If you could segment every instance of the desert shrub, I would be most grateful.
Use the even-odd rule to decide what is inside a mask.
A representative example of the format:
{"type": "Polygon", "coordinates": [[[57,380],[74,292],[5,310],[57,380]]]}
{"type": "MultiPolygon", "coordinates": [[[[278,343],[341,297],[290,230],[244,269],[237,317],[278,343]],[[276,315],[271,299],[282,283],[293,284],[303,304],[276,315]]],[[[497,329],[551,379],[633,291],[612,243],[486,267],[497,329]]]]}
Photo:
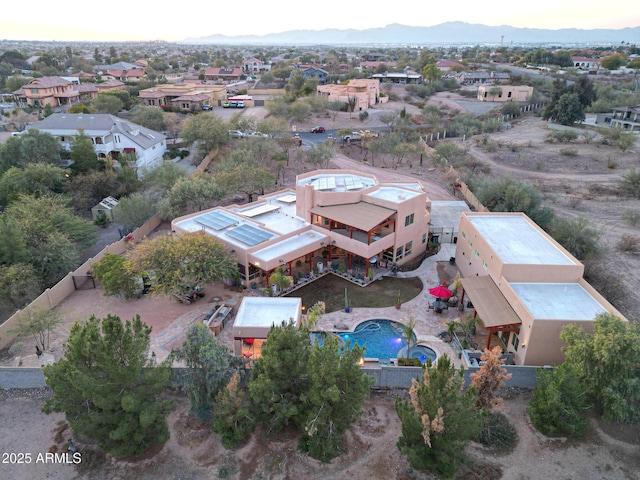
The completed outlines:
{"type": "Polygon", "coordinates": [[[611,169],[615,169],[619,166],[618,165],[617,161],[614,160],[609,157],[607,159],[607,168],[611,169]]]}
{"type": "Polygon", "coordinates": [[[640,210],[627,210],[623,213],[622,218],[622,220],[627,224],[631,226],[637,226],[640,222],[640,210]]]}
{"type": "Polygon", "coordinates": [[[640,253],[640,236],[631,234],[624,233],[621,237],[616,246],[617,249],[622,252],[636,254],[640,253]]]}
{"type": "Polygon", "coordinates": [[[554,130],[549,132],[545,138],[545,142],[550,143],[568,143],[578,138],[578,133],[572,130],[554,130]]]}
{"type": "Polygon", "coordinates": [[[506,102],[508,103],[503,104],[501,108],[501,113],[505,115],[510,115],[516,117],[520,116],[521,113],[519,104],[512,102],[506,102]]]}
{"type": "Polygon", "coordinates": [[[623,192],[631,196],[636,198],[640,198],[640,171],[633,167],[627,174],[623,175],[620,184],[623,192]]]}
{"type": "Polygon", "coordinates": [[[578,207],[582,202],[582,197],[577,195],[569,195],[567,199],[567,204],[570,208],[574,209],[578,207]]]}
{"type": "Polygon", "coordinates": [[[560,154],[566,156],[576,156],[579,154],[578,153],[577,149],[573,148],[563,148],[559,150],[560,154]]]}
{"type": "Polygon", "coordinates": [[[545,435],[565,435],[578,436],[588,425],[588,420],[583,417],[586,410],[586,393],[584,388],[580,383],[577,377],[571,370],[560,367],[550,371],[539,370],[536,376],[538,383],[532,394],[527,412],[535,428],[545,435]]]}
{"type": "Polygon", "coordinates": [[[579,217],[575,219],[569,219],[556,217],[551,226],[551,233],[555,240],[559,243],[578,259],[584,259],[595,255],[599,253],[599,246],[598,241],[600,232],[591,227],[587,218],[583,217],[579,217]]]}
{"type": "Polygon", "coordinates": [[[485,446],[490,447],[502,448],[515,446],[517,439],[517,433],[514,427],[509,421],[505,415],[500,412],[491,411],[486,413],[483,417],[482,427],[475,441],[485,446]]]}
{"type": "Polygon", "coordinates": [[[368,112],[367,111],[363,111],[359,114],[359,118],[361,122],[362,121],[366,120],[369,116],[368,112]]]}
{"type": "Polygon", "coordinates": [[[499,131],[502,127],[503,122],[496,118],[490,118],[482,120],[480,127],[480,131],[484,133],[490,133],[494,132],[499,131]]]}
{"type": "Polygon", "coordinates": [[[616,274],[600,262],[594,259],[585,262],[584,279],[592,286],[612,304],[618,308],[623,307],[626,299],[630,297],[630,293],[628,289],[616,274]]]}

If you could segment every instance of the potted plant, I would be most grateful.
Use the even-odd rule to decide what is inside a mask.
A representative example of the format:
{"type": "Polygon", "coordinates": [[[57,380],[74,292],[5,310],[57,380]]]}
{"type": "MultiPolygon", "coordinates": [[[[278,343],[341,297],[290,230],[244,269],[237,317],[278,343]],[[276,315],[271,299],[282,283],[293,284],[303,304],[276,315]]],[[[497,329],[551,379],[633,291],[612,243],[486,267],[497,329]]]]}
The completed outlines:
{"type": "Polygon", "coordinates": [[[395,307],[396,309],[400,309],[401,305],[401,301],[400,292],[399,290],[396,297],[395,307]]]}
{"type": "Polygon", "coordinates": [[[349,313],[351,309],[349,305],[349,301],[348,297],[347,288],[345,288],[344,296],[345,306],[345,312],[348,313],[349,313]]]}

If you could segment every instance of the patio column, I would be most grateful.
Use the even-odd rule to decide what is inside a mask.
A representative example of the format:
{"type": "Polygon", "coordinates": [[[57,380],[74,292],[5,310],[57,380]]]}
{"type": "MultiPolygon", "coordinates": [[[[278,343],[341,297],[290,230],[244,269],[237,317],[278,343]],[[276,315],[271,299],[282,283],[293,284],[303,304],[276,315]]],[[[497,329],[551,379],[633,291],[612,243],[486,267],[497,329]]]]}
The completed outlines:
{"type": "Polygon", "coordinates": [[[271,270],[265,270],[265,275],[267,288],[269,288],[269,279],[271,272],[271,270]]]}
{"type": "Polygon", "coordinates": [[[366,259],[365,273],[365,277],[368,277],[369,267],[370,264],[369,259],[366,259]]]}
{"type": "Polygon", "coordinates": [[[289,276],[292,276],[293,275],[292,268],[292,261],[290,261],[288,262],[289,272],[289,276]]]}
{"type": "Polygon", "coordinates": [[[350,271],[352,268],[352,253],[349,253],[348,256],[348,267],[347,267],[350,271]]]}

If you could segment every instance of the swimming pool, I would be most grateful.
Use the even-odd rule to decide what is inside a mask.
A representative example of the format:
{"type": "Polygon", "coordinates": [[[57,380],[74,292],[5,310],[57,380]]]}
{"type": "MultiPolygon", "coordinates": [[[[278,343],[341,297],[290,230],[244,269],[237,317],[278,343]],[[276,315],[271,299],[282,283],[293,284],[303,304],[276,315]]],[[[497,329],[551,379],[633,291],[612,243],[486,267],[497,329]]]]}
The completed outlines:
{"type": "MultiPolygon", "coordinates": [[[[365,355],[366,358],[377,358],[383,360],[398,358],[400,352],[404,349],[405,353],[407,344],[403,336],[403,329],[400,323],[384,319],[375,319],[366,321],[358,324],[353,332],[334,332],[345,342],[350,341],[351,347],[357,344],[366,348],[365,355]]],[[[428,357],[435,361],[436,355],[430,348],[420,345],[412,346],[410,356],[425,362],[428,357]],[[421,360],[424,356],[425,360],[421,360]]],[[[314,336],[318,341],[321,342],[320,336],[314,336]]]]}

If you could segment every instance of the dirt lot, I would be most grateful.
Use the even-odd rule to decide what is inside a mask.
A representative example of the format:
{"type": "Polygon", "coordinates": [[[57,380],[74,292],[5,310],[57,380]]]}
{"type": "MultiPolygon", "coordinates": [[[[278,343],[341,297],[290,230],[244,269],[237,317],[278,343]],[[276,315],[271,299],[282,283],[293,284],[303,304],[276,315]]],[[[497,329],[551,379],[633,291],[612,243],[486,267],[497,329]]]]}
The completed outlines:
{"type": "MultiPolygon", "coordinates": [[[[0,478],[22,479],[47,478],[52,480],[83,479],[175,479],[226,478],[235,480],[308,478],[313,479],[431,479],[428,475],[414,472],[395,446],[401,428],[392,404],[398,392],[376,393],[365,405],[363,416],[346,436],[347,453],[326,466],[297,452],[295,438],[289,433],[263,442],[258,432],[235,451],[222,448],[218,437],[205,426],[197,425],[186,414],[188,406],[183,397],[176,397],[178,407],[169,418],[171,438],[161,451],[135,461],[118,461],[96,454],[94,447],[74,437],[82,452],[82,462],[79,466],[35,463],[38,453],[47,453],[54,444],[61,450],[72,433],[65,429],[63,415],[47,416],[39,412],[47,390],[0,391],[0,452],[30,453],[35,462],[28,465],[0,463],[0,478]]],[[[634,291],[639,283],[639,258],[616,251],[615,246],[622,233],[638,234],[637,230],[622,223],[619,218],[626,209],[637,208],[637,201],[621,200],[612,188],[625,171],[638,160],[638,149],[622,154],[611,147],[576,144],[577,155],[561,155],[558,145],[544,143],[546,124],[536,118],[527,118],[509,130],[491,136],[503,145],[494,152],[487,152],[470,140],[464,145],[496,174],[512,174],[535,183],[546,195],[548,203],[561,215],[584,215],[603,232],[603,263],[631,292],[622,311],[630,318],[638,320],[639,299],[634,291]],[[609,158],[614,159],[616,168],[609,167],[609,158]]],[[[514,450],[494,452],[473,444],[466,451],[477,463],[458,477],[463,478],[542,480],[569,478],[619,480],[636,479],[640,466],[640,429],[595,423],[583,440],[550,439],[537,433],[529,423],[526,413],[529,392],[511,392],[506,400],[504,411],[518,431],[519,441],[514,450]]],[[[345,150],[331,163],[335,167],[374,172],[383,181],[392,181],[397,173],[409,174],[424,181],[432,199],[451,199],[451,183],[442,172],[427,164],[394,170],[364,165],[357,147],[345,150]]],[[[96,290],[85,292],[83,302],[72,297],[62,305],[62,311],[75,312],[58,328],[52,352],[59,358],[63,341],[74,318],[115,313],[112,301],[96,290]]],[[[126,303],[118,314],[125,318],[139,312],[143,319],[158,329],[170,326],[175,319],[198,308],[144,298],[126,303]]],[[[207,302],[235,294],[223,290],[207,290],[207,302]]],[[[351,125],[360,120],[349,120],[345,113],[337,118],[335,128],[351,125]]],[[[34,357],[31,344],[26,344],[21,355],[34,357]]],[[[375,126],[376,115],[371,115],[362,127],[375,126]]],[[[400,109],[402,104],[389,103],[384,109],[400,109]]],[[[318,124],[318,118],[310,118],[308,127],[318,124]]],[[[429,100],[455,102],[450,98],[429,100]]]]}
{"type": "MultiPolygon", "coordinates": [[[[32,464],[0,464],[0,478],[16,480],[43,478],[54,480],[85,479],[118,480],[152,480],[161,479],[184,480],[207,478],[238,480],[259,479],[281,480],[307,478],[311,480],[348,478],[355,480],[387,479],[408,480],[434,479],[431,475],[413,471],[404,456],[399,453],[395,445],[400,432],[400,424],[394,409],[394,399],[405,392],[377,392],[365,403],[363,415],[346,435],[346,453],[329,464],[323,464],[297,451],[295,434],[286,432],[263,442],[260,432],[254,433],[248,441],[231,451],[221,446],[219,436],[187,414],[188,404],[182,396],[173,395],[178,407],[168,418],[172,437],[160,450],[136,460],[120,461],[99,454],[94,446],[74,436],[82,456],[79,465],[35,463],[39,453],[45,454],[55,445],[59,452],[64,451],[67,441],[72,435],[62,415],[43,415],[39,409],[48,394],[47,390],[0,391],[0,452],[31,453],[32,464]]],[[[640,445],[639,431],[594,422],[583,440],[550,439],[536,432],[529,423],[525,412],[529,397],[528,391],[508,392],[504,411],[517,429],[519,441],[514,449],[507,451],[492,451],[472,442],[465,452],[472,462],[458,475],[458,479],[479,479],[538,480],[559,479],[636,480],[640,462],[637,452],[640,445]]]]}

